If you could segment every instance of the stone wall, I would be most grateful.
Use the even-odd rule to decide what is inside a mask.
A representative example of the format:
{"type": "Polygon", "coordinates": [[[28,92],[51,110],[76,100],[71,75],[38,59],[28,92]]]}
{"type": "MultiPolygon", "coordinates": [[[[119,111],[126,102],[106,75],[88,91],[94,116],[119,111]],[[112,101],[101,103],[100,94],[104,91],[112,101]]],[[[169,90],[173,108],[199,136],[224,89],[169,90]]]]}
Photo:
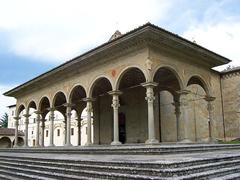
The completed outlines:
{"type": "Polygon", "coordinates": [[[225,126],[226,140],[231,140],[240,137],[240,88],[240,74],[238,73],[230,73],[228,74],[223,76],[222,81],[223,104],[224,108],[224,114],[225,122],[224,120],[225,126]]]}

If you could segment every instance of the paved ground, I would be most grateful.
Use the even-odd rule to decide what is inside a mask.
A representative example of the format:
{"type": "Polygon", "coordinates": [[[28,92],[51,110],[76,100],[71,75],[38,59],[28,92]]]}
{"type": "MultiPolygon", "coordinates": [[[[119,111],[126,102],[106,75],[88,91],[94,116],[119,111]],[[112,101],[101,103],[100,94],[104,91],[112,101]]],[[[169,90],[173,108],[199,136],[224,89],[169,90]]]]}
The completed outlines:
{"type": "Polygon", "coordinates": [[[121,161],[130,162],[128,161],[135,162],[144,162],[159,163],[163,163],[170,164],[176,162],[190,161],[215,158],[221,157],[236,156],[240,156],[240,151],[238,150],[231,150],[229,151],[217,151],[213,152],[195,153],[167,155],[95,155],[97,154],[92,155],[78,154],[77,155],[71,154],[72,155],[66,154],[49,154],[25,153],[10,153],[0,152],[0,156],[10,156],[8,155],[15,157],[31,157],[40,158],[59,159],[76,160],[97,161],[112,161],[117,162],[121,161]]]}

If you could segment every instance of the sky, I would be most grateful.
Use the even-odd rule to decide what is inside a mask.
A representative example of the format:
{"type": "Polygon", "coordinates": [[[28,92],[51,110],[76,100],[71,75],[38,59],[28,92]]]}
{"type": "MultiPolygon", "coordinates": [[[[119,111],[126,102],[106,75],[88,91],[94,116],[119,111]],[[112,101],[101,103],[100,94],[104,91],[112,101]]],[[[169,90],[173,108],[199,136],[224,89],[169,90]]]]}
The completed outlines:
{"type": "Polygon", "coordinates": [[[0,66],[1,70],[0,77],[0,118],[7,110],[6,106],[11,105],[16,103],[15,99],[3,96],[2,94],[10,89],[27,81],[99,45],[107,41],[116,30],[125,33],[148,22],[152,23],[196,43],[209,49],[232,60],[231,66],[240,66],[240,0],[234,0],[144,0],[55,0],[0,0],[0,66]]]}

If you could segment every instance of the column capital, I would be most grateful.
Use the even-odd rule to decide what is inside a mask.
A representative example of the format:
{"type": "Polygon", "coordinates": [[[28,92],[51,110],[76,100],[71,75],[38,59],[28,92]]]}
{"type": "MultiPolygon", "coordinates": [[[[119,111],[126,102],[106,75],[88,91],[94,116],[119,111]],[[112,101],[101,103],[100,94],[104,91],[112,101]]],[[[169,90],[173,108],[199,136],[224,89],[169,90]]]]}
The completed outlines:
{"type": "Polygon", "coordinates": [[[54,107],[50,107],[46,109],[49,111],[55,111],[57,109],[54,107]]]}
{"type": "Polygon", "coordinates": [[[179,95],[186,95],[192,92],[189,90],[180,90],[175,92],[179,95]]]}
{"type": "Polygon", "coordinates": [[[217,98],[215,97],[209,96],[205,96],[205,98],[204,98],[207,102],[211,102],[215,100],[217,98]]]}
{"type": "Polygon", "coordinates": [[[111,95],[118,95],[118,96],[122,94],[122,92],[118,90],[113,90],[115,91],[109,91],[108,94],[111,95]]]}
{"type": "Polygon", "coordinates": [[[36,114],[39,115],[43,114],[42,113],[42,112],[38,110],[33,112],[36,114]]]}
{"type": "Polygon", "coordinates": [[[92,98],[89,97],[81,99],[86,102],[91,102],[95,101],[95,98],[92,98]]]}
{"type": "Polygon", "coordinates": [[[30,114],[24,114],[23,116],[27,118],[31,116],[30,114]]]}
{"type": "Polygon", "coordinates": [[[22,118],[18,116],[17,116],[16,117],[12,117],[16,120],[18,120],[22,118]]]}
{"type": "Polygon", "coordinates": [[[74,119],[77,121],[82,121],[84,119],[80,117],[81,118],[77,117],[74,119]]]}
{"type": "Polygon", "coordinates": [[[63,106],[66,107],[72,107],[76,104],[68,103],[64,103],[63,106]]]}
{"type": "Polygon", "coordinates": [[[155,82],[145,82],[140,84],[142,85],[142,86],[147,88],[148,87],[155,87],[159,84],[155,82]]]}

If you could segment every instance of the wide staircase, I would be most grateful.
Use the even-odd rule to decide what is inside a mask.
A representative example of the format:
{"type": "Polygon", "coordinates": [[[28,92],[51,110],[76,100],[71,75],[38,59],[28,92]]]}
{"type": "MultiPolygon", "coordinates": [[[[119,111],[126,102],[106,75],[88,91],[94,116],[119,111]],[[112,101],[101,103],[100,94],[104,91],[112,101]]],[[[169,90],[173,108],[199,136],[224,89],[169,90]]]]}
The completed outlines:
{"type": "Polygon", "coordinates": [[[0,179],[220,179],[240,179],[240,145],[183,145],[177,149],[175,145],[164,146],[165,154],[161,154],[163,146],[158,146],[127,146],[113,147],[63,148],[52,148],[47,150],[38,148],[34,149],[1,149],[0,156],[0,179]],[[194,148],[194,152],[183,151],[179,152],[180,148],[187,149],[194,148]],[[72,154],[67,150],[74,150],[79,148],[79,153],[72,154]],[[83,153],[88,149],[92,149],[92,153],[83,153]],[[123,154],[115,149],[125,149],[123,154]],[[140,152],[135,149],[145,149],[145,152],[140,152]],[[94,149],[102,149],[102,151],[94,151],[94,149]],[[114,153],[108,154],[112,149],[114,153]],[[60,151],[60,153],[54,151],[54,149],[60,151]],[[104,149],[109,151],[103,153],[104,149]],[[67,152],[66,154],[62,152],[67,152]]]}

